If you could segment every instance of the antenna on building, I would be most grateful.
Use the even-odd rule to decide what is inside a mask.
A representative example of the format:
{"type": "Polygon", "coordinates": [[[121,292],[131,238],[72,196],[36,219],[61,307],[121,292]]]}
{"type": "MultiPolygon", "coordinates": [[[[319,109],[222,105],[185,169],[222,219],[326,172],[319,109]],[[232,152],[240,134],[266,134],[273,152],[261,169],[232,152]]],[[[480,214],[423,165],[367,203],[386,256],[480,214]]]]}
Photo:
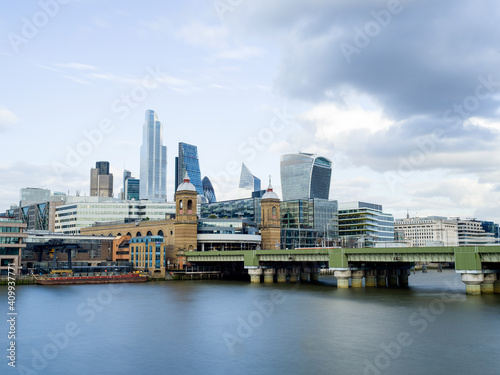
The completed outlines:
{"type": "Polygon", "coordinates": [[[407,219],[409,219],[409,211],[407,208],[407,219]]]}

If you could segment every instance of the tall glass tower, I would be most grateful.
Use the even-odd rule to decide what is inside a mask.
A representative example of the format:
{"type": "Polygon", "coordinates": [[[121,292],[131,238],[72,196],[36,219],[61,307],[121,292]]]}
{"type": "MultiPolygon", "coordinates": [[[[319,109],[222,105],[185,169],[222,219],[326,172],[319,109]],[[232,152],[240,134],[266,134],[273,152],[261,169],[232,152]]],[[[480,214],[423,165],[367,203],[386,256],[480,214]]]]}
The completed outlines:
{"type": "Polygon", "coordinates": [[[165,201],[167,197],[166,190],[166,177],[167,161],[166,157],[167,151],[166,146],[162,146],[163,140],[163,131],[161,123],[158,119],[157,114],[152,110],[147,110],[145,116],[145,122],[143,128],[143,143],[141,147],[140,174],[140,199],[146,199],[158,201],[165,201]]]}
{"type": "Polygon", "coordinates": [[[332,168],[332,164],[329,159],[312,154],[304,153],[286,154],[281,157],[280,169],[281,175],[281,185],[283,197],[283,201],[314,198],[329,199],[329,194],[332,168]]]}
{"type": "Polygon", "coordinates": [[[197,146],[191,145],[186,143],[180,142],[179,145],[178,157],[176,157],[176,181],[175,186],[176,192],[178,186],[182,183],[186,172],[187,172],[191,183],[194,185],[199,195],[204,195],[201,177],[198,155],[197,146]]]}
{"type": "Polygon", "coordinates": [[[248,198],[252,197],[252,193],[261,190],[261,180],[253,175],[243,162],[240,177],[237,198],[248,198]]]}

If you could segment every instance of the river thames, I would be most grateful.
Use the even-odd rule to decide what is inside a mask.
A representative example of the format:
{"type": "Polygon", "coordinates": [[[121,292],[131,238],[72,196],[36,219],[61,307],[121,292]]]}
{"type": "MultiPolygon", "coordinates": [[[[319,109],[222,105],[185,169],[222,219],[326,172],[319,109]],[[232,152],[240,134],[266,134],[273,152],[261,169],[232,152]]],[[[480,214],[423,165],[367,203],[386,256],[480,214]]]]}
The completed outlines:
{"type": "MultiPolygon", "coordinates": [[[[253,284],[237,281],[181,281],[135,284],[55,286],[16,286],[16,369],[10,368],[5,354],[0,367],[2,374],[123,374],[432,374],[500,374],[500,295],[475,297],[465,295],[465,286],[451,269],[440,273],[430,269],[426,275],[420,272],[410,275],[410,287],[406,289],[379,288],[337,289],[335,280],[332,276],[321,277],[319,284],[253,284]]],[[[7,288],[0,287],[3,315],[7,317],[7,288]]],[[[2,319],[1,334],[4,350],[8,348],[6,319],[2,319]]]]}

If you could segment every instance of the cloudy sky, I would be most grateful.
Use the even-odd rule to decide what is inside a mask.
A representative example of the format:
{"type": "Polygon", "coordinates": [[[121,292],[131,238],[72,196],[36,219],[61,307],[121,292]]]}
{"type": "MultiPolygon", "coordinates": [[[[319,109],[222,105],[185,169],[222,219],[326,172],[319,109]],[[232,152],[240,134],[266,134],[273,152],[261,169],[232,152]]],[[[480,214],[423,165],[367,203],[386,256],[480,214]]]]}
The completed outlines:
{"type": "Polygon", "coordinates": [[[318,153],[331,159],[334,166],[330,197],[342,201],[360,200],[382,204],[394,217],[431,215],[471,217],[500,221],[499,121],[500,91],[500,6],[497,1],[452,1],[252,0],[124,1],[84,0],[44,0],[0,3],[0,50],[2,86],[0,93],[0,211],[19,200],[20,187],[43,187],[56,191],[89,194],[89,171],[98,159],[110,161],[115,178],[115,193],[119,192],[124,167],[139,177],[139,153],[145,109],[155,109],[164,127],[164,142],[168,149],[168,197],[173,199],[174,165],[178,141],[198,145],[202,174],[211,178],[219,200],[235,198],[241,161],[267,185],[267,176],[272,174],[275,190],[280,193],[279,164],[281,154],[301,151],[318,153]]]}

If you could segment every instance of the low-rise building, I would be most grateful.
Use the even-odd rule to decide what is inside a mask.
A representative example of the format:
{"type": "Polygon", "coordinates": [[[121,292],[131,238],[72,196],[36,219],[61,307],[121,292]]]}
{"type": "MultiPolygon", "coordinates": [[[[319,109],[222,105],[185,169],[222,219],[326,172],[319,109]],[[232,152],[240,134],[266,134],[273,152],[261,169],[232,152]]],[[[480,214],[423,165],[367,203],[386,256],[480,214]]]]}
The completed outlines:
{"type": "Polygon", "coordinates": [[[458,226],[456,220],[451,220],[445,217],[430,216],[421,218],[419,217],[397,219],[394,225],[396,231],[403,232],[405,240],[407,241],[410,247],[441,246],[458,246],[458,226]]]}
{"type": "Polygon", "coordinates": [[[457,221],[458,236],[459,246],[483,246],[494,245],[496,241],[494,233],[486,232],[483,227],[481,221],[474,219],[453,219],[457,221]]]}
{"type": "Polygon", "coordinates": [[[20,271],[22,249],[26,247],[24,240],[27,238],[27,234],[23,232],[26,228],[26,224],[22,223],[22,221],[0,218],[0,275],[8,275],[9,271],[17,275],[20,271]]]}
{"type": "Polygon", "coordinates": [[[394,219],[392,214],[384,213],[382,209],[382,205],[363,202],[347,202],[338,204],[338,215],[339,237],[344,247],[373,247],[379,242],[394,242],[394,219]]]}

